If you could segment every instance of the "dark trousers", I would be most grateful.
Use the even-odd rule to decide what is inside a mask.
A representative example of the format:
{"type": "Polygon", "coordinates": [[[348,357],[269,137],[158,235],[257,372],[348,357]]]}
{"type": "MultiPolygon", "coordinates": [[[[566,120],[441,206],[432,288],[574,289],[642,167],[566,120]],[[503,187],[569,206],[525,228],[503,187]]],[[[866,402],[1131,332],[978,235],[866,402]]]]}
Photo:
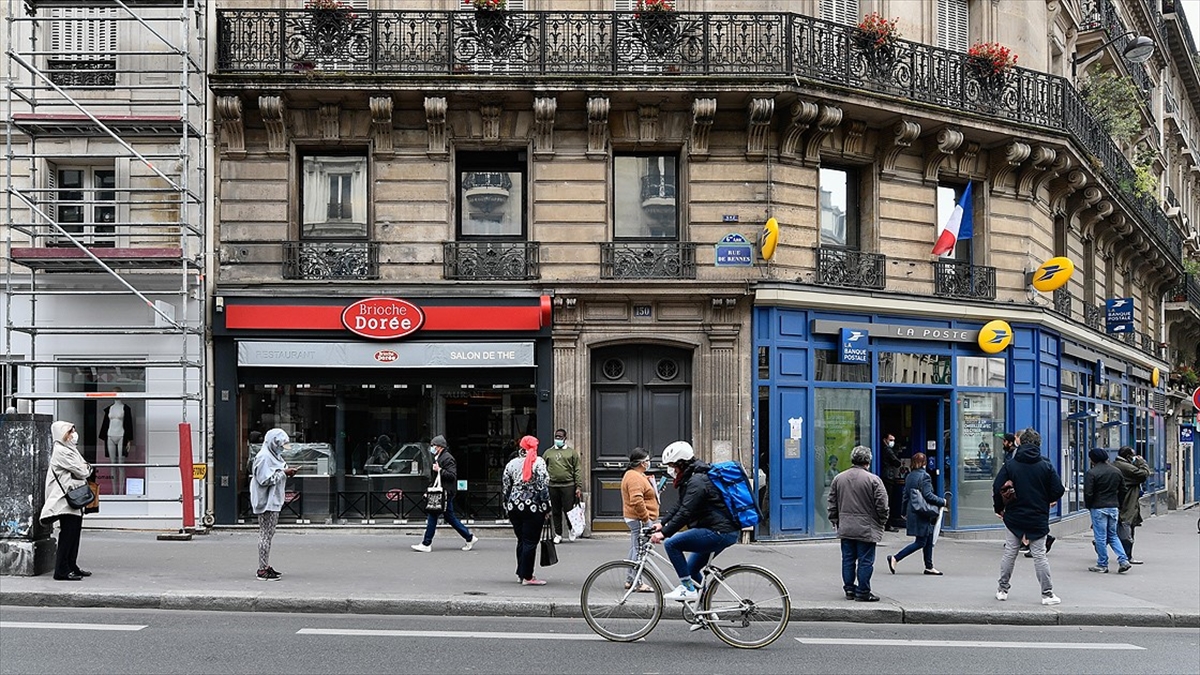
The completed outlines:
{"type": "Polygon", "coordinates": [[[545,514],[528,512],[514,509],[509,512],[509,519],[516,536],[516,553],[517,563],[516,574],[520,579],[525,580],[534,578],[534,567],[540,539],[545,519],[545,514]]]}
{"type": "Polygon", "coordinates": [[[871,581],[876,553],[876,543],[865,541],[849,539],[841,539],[842,561],[842,573],[845,592],[853,593],[858,597],[868,597],[871,593],[871,581]]]}
{"type": "Polygon", "coordinates": [[[894,560],[898,562],[913,553],[919,550],[923,551],[925,569],[933,569],[933,543],[932,534],[923,536],[916,536],[913,542],[908,545],[900,551],[894,556],[894,560]]]}
{"type": "Polygon", "coordinates": [[[1137,526],[1126,522],[1119,522],[1118,527],[1118,537],[1120,540],[1128,558],[1133,561],[1134,531],[1137,526]]]}
{"type": "Polygon", "coordinates": [[[64,577],[79,569],[77,562],[82,526],[82,516],[70,515],[61,515],[58,520],[60,530],[57,543],[56,562],[54,574],[55,578],[64,577]]]}
{"type": "MultiPolygon", "coordinates": [[[[459,520],[454,513],[454,494],[447,494],[445,504],[446,506],[445,511],[441,515],[447,524],[451,526],[464,540],[469,541],[473,535],[459,520]]],[[[427,514],[426,528],[422,543],[426,546],[431,545],[436,529],[439,514],[427,514]]]]}
{"type": "MultiPolygon", "coordinates": [[[[555,534],[561,536],[567,536],[564,527],[565,514],[576,505],[574,484],[566,486],[549,486],[551,506],[552,524],[555,534]]],[[[569,521],[566,526],[569,528],[569,521]]]]}

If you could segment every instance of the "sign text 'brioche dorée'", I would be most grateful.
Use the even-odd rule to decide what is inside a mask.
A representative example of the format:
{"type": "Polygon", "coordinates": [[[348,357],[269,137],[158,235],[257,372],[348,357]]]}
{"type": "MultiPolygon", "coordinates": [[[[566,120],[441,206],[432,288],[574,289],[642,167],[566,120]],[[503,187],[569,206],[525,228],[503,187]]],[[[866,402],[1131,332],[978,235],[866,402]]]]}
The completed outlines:
{"type": "Polygon", "coordinates": [[[347,330],[363,337],[374,339],[394,339],[408,335],[418,330],[424,322],[424,315],[421,309],[408,301],[394,298],[376,297],[357,301],[346,307],[342,314],[342,321],[347,330]]]}

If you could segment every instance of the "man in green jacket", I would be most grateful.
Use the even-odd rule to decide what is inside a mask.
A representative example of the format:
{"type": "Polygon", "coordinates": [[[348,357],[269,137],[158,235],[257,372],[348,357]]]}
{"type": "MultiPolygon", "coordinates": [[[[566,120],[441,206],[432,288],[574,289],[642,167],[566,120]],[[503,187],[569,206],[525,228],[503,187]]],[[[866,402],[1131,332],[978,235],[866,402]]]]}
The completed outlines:
{"type": "Polygon", "coordinates": [[[1118,456],[1112,465],[1120,471],[1123,479],[1120,497],[1118,523],[1118,536],[1129,559],[1130,564],[1139,565],[1144,563],[1133,558],[1134,529],[1142,523],[1139,498],[1142,486],[1152,472],[1145,460],[1135,454],[1131,447],[1123,446],[1118,451],[1118,456]]]}
{"type": "Polygon", "coordinates": [[[562,428],[555,430],[553,446],[544,452],[543,456],[549,475],[549,484],[554,542],[560,544],[564,530],[564,521],[566,521],[566,531],[571,530],[565,514],[578,503],[582,495],[582,471],[579,453],[572,447],[566,444],[567,432],[562,428]]]}

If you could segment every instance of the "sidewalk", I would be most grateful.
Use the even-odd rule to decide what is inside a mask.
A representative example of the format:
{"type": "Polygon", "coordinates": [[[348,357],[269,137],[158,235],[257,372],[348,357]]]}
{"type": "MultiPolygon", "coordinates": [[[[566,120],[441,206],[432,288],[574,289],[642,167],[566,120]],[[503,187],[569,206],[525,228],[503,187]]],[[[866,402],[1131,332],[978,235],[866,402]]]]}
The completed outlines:
{"type": "MultiPolygon", "coordinates": [[[[186,542],[157,541],[153,531],[84,531],[79,563],[95,575],[81,582],[56,582],[49,577],[0,577],[0,604],[31,606],[90,606],[206,610],[438,615],[579,616],[579,590],[590,571],[603,561],[624,557],[628,536],[608,534],[559,545],[560,564],[535,572],[550,583],[542,587],[519,586],[515,574],[515,541],[509,529],[479,527],[480,542],[471,553],[461,551],[462,540],[447,528],[439,529],[432,553],[415,553],[408,545],[420,542],[417,529],[362,532],[280,529],[274,540],[271,563],[285,574],[281,582],[256,581],[257,530],[219,530],[186,542]]],[[[1008,602],[994,600],[1002,543],[998,540],[938,540],[934,561],[945,577],[924,576],[919,553],[901,562],[896,575],[890,575],[885,559],[911,540],[890,532],[879,548],[872,590],[883,598],[878,604],[846,601],[841,590],[839,544],[835,541],[735,546],[720,557],[718,563],[752,562],[770,568],[786,582],[792,597],[793,620],[939,624],[1108,625],[1200,627],[1200,537],[1196,529],[1200,509],[1189,509],[1151,518],[1137,532],[1137,557],[1147,562],[1125,574],[1097,574],[1086,571],[1096,561],[1089,533],[1060,538],[1051,552],[1052,575],[1061,606],[1042,607],[1031,560],[1019,557],[1008,602]]],[[[672,606],[667,617],[679,615],[672,606]]]]}

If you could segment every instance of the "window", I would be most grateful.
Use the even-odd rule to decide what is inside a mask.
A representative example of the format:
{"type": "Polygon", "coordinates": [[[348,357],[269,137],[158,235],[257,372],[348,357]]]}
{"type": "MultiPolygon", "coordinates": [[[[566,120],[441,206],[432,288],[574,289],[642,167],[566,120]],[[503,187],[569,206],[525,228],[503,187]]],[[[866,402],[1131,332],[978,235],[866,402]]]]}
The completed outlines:
{"type": "Polygon", "coordinates": [[[51,8],[49,16],[49,52],[56,56],[47,59],[46,69],[52,82],[63,87],[84,86],[116,86],[117,21],[110,17],[116,17],[116,9],[81,8],[51,8]]]}
{"type": "Polygon", "coordinates": [[[364,155],[307,155],[302,159],[302,208],[301,237],[319,239],[361,239],[368,237],[367,196],[367,161],[364,155]]]}
{"type": "Polygon", "coordinates": [[[857,25],[861,18],[858,0],[820,0],[820,16],[823,20],[850,25],[857,25]]]}
{"type": "Polygon", "coordinates": [[[673,240],[679,239],[678,196],[678,161],[675,155],[630,155],[614,157],[613,201],[615,217],[614,239],[673,240]]]}
{"type": "Polygon", "coordinates": [[[840,168],[820,168],[819,176],[820,245],[858,249],[860,244],[860,231],[858,201],[859,197],[859,176],[857,170],[840,168]]]}
{"type": "MultiPolygon", "coordinates": [[[[55,167],[48,172],[53,203],[51,213],[66,232],[87,244],[96,247],[113,247],[116,215],[115,190],[115,170],[108,168],[78,167],[55,167]]],[[[51,232],[50,245],[70,246],[74,245],[56,232],[51,232]]]]}
{"type": "Polygon", "coordinates": [[[937,46],[946,49],[963,52],[967,51],[969,43],[968,18],[969,18],[968,5],[969,0],[937,0],[937,46]]]}
{"type": "MultiPolygon", "coordinates": [[[[940,227],[948,221],[965,189],[965,185],[939,184],[937,190],[937,211],[934,232],[938,232],[940,227]]],[[[972,254],[972,244],[973,238],[969,236],[964,237],[960,228],[960,235],[953,251],[941,258],[967,263],[971,263],[973,259],[972,254]]]]}
{"type": "Polygon", "coordinates": [[[459,237],[520,238],[525,237],[525,198],[526,152],[472,152],[460,152],[457,157],[459,237]]]}

